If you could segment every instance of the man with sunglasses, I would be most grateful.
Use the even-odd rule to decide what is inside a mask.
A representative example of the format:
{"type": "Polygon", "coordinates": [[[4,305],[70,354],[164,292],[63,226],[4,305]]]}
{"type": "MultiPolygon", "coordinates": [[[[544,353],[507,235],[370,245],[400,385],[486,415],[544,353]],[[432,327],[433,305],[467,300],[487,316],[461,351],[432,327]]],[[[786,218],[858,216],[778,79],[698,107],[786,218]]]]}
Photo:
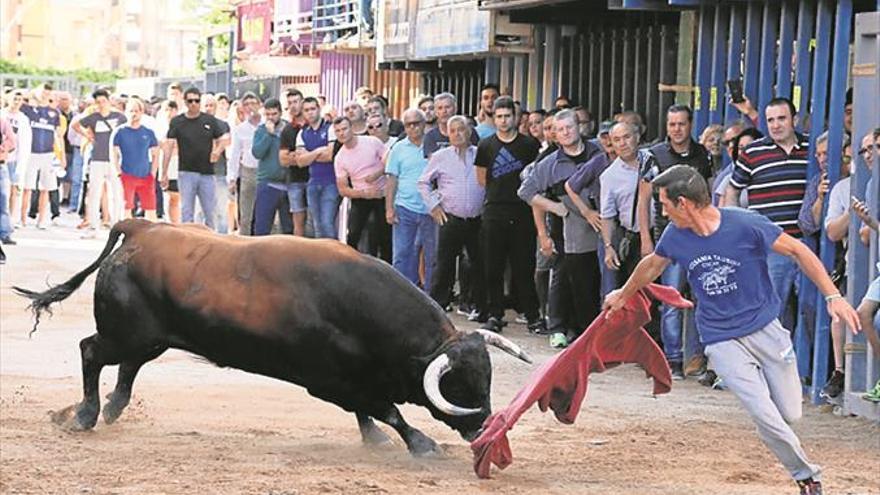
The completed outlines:
{"type": "Polygon", "coordinates": [[[388,119],[382,115],[374,114],[366,117],[367,127],[366,125],[367,134],[380,140],[385,146],[386,154],[396,140],[391,140],[388,130],[388,119]]]}
{"type": "Polygon", "coordinates": [[[193,222],[196,197],[204,214],[206,227],[214,229],[215,185],[213,163],[218,160],[221,152],[229,138],[228,127],[222,125],[217,118],[201,111],[201,93],[198,88],[190,87],[184,93],[186,112],[175,117],[170,121],[163,161],[163,170],[167,168],[174,150],[177,149],[179,158],[178,183],[182,199],[182,222],[193,222]]]}

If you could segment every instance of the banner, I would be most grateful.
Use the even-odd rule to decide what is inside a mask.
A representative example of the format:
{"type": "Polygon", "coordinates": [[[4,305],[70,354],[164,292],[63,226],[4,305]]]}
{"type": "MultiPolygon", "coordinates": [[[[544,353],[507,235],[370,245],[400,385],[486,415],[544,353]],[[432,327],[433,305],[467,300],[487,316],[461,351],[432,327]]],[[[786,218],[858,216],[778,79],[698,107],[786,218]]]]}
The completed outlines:
{"type": "Polygon", "coordinates": [[[269,52],[271,42],[273,9],[271,0],[257,0],[237,6],[238,30],[237,34],[238,40],[237,51],[246,50],[253,54],[264,54],[269,52]]]}

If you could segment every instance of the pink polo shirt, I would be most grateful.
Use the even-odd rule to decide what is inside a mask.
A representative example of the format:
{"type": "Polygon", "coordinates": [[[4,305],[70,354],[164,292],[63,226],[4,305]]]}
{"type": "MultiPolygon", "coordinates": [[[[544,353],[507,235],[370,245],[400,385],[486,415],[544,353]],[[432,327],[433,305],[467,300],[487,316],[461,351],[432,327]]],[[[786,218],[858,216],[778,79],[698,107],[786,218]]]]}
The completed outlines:
{"type": "Polygon", "coordinates": [[[385,150],[385,144],[375,137],[359,135],[357,139],[357,144],[352,148],[343,145],[334,159],[334,166],[337,179],[349,178],[354,189],[362,191],[371,191],[384,190],[386,180],[384,175],[372,183],[367,182],[366,178],[380,171],[384,171],[382,160],[385,150]]]}

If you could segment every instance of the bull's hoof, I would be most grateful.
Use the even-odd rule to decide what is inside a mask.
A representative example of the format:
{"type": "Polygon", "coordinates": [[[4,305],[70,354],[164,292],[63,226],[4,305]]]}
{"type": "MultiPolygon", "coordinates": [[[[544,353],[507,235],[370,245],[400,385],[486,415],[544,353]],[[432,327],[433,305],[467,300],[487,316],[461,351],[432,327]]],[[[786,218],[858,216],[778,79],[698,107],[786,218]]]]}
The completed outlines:
{"type": "Polygon", "coordinates": [[[388,446],[393,444],[391,438],[379,428],[374,425],[373,427],[361,432],[362,434],[362,440],[365,445],[372,446],[388,446]]]}
{"type": "Polygon", "coordinates": [[[111,401],[104,406],[102,410],[102,416],[105,423],[109,425],[114,423],[118,419],[122,413],[126,405],[120,405],[113,401],[111,401]]]}
{"type": "Polygon", "coordinates": [[[95,425],[97,421],[97,411],[91,411],[87,408],[82,407],[80,404],[75,404],[58,411],[54,411],[50,413],[50,417],[53,423],[60,426],[67,431],[76,432],[91,430],[95,425]]]}
{"type": "Polygon", "coordinates": [[[408,444],[409,451],[414,457],[423,458],[441,458],[445,456],[445,453],[441,447],[433,440],[420,432],[412,435],[408,444]]]}

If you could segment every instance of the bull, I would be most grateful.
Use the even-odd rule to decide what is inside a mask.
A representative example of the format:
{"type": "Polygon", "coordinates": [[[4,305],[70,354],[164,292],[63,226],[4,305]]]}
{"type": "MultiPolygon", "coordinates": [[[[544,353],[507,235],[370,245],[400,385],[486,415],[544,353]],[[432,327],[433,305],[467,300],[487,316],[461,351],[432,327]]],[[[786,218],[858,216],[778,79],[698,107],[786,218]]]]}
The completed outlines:
{"type": "Polygon", "coordinates": [[[30,299],[36,329],[42,313],[74,292],[97,269],[94,297],[96,333],[80,341],[84,395],[67,420],[69,428],[83,430],[94,428],[100,411],[99,376],[104,365],[119,365],[118,380],[103,409],[105,423],[114,423],[129,403],[135,378],[142,366],[173,347],[201,356],[221,367],[231,367],[301,385],[312,395],[355,414],[363,442],[373,444],[391,441],[374,423],[373,418],[396,430],[413,456],[441,453],[435,441],[405,422],[396,405],[410,402],[424,407],[468,441],[476,437],[490,412],[491,365],[486,345],[494,346],[527,362],[532,361],[520,347],[500,335],[486,331],[458,332],[440,307],[383,261],[362,254],[337,241],[274,236],[260,238],[220,236],[195,225],[177,226],[130,219],[115,225],[99,258],[67,281],[40,293],[17,287],[14,291],[30,299]]]}

